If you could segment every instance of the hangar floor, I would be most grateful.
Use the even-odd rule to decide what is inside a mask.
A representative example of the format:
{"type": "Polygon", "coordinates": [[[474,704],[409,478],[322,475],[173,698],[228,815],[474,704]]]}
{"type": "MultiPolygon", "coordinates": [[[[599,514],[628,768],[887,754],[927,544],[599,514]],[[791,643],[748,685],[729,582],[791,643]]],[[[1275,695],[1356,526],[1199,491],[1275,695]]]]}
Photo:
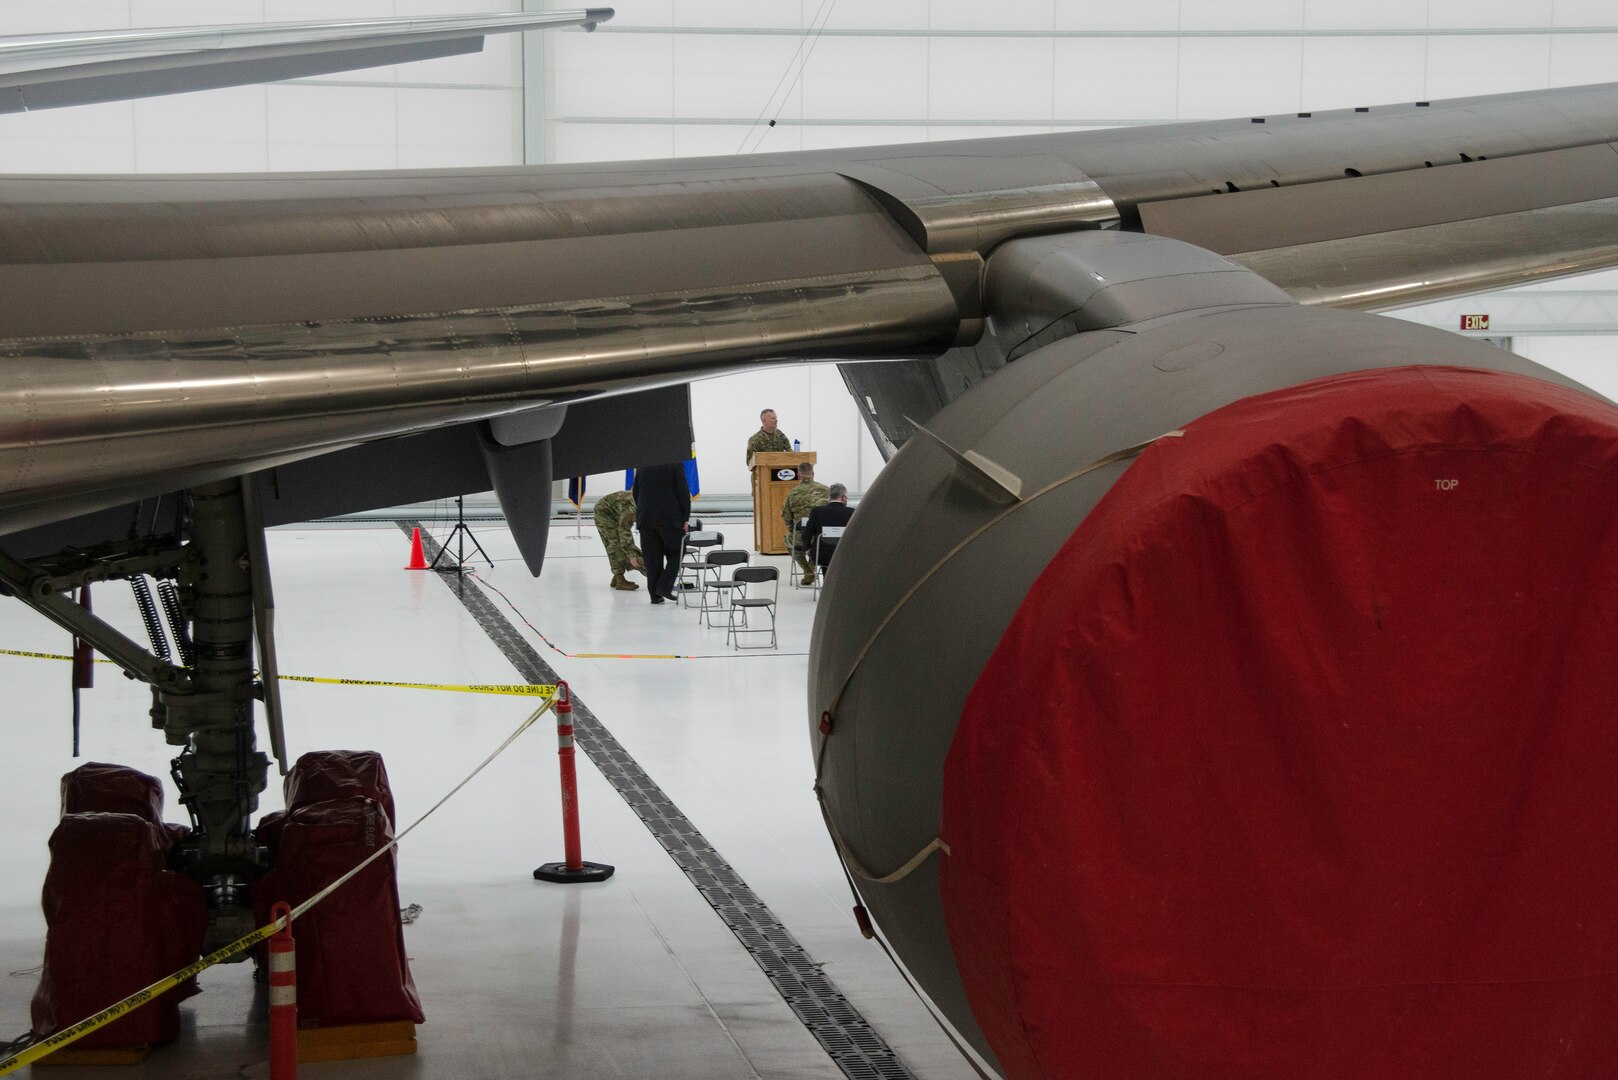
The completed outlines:
{"type": "MultiPolygon", "coordinates": [[[[579,763],[585,858],[616,864],[618,874],[603,884],[559,886],[532,881],[532,867],[562,857],[553,736],[547,724],[532,730],[400,846],[400,901],[423,908],[405,936],[427,1018],[416,1057],[303,1066],[306,1077],[810,1078],[843,1076],[722,921],[593,764],[579,763]]],[[[793,934],[916,1077],[968,1079],[972,1074],[875,944],[861,938],[850,914],[849,896],[812,796],[803,689],[814,597],[782,583],[779,651],[736,654],[688,608],[648,605],[646,591],[616,593],[593,529],[556,528],[543,580],[528,578],[504,529],[477,523],[476,534],[496,563],[476,570],[555,644],[521,632],[793,934]],[[582,653],[679,654],[683,659],[581,658],[582,653]]],[[[439,575],[402,572],[408,542],[392,523],[285,529],[270,534],[283,674],[460,685],[523,681],[439,575]]],[[[0,654],[8,717],[0,818],[0,1040],[25,1031],[45,932],[38,901],[62,773],[71,769],[67,664],[0,654]]],[[[529,713],[525,698],[444,691],[291,682],[283,684],[290,754],[325,748],[374,748],[385,754],[402,821],[412,821],[466,774],[529,713]]],[[[245,964],[205,972],[202,994],[183,1005],[184,1036],[134,1068],[38,1070],[56,1080],[120,1075],[191,1079],[268,1075],[263,1001],[245,964]]],[[[83,759],[122,762],[166,778],[171,751],[148,726],[148,694],[104,665],[83,706],[83,759]]],[[[16,602],[0,603],[0,649],[62,653],[62,633],[16,602]]],[[[126,586],[98,586],[95,608],[131,633],[139,626],[126,586]]],[[[272,782],[260,812],[280,807],[279,785],[272,782]]],[[[486,593],[515,626],[522,622],[501,597],[486,593]]],[[[746,538],[746,521],[720,526],[746,538]]],[[[170,820],[183,817],[169,788],[170,820]]]]}

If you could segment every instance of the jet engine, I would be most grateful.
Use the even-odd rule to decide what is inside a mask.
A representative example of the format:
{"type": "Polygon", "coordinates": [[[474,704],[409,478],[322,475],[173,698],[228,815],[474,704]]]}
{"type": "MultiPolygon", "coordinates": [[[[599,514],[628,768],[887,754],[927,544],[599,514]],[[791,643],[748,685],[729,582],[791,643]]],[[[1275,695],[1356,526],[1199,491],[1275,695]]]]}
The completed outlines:
{"type": "Polygon", "coordinates": [[[809,702],[818,794],[858,896],[901,966],[964,1040],[1007,1077],[1595,1076],[1618,1062],[1614,962],[1618,960],[1618,661],[1618,408],[1564,378],[1492,345],[1371,315],[1272,304],[1214,305],[1062,337],[1017,357],[935,415],[891,460],[856,512],[830,572],[813,633],[809,702]]]}

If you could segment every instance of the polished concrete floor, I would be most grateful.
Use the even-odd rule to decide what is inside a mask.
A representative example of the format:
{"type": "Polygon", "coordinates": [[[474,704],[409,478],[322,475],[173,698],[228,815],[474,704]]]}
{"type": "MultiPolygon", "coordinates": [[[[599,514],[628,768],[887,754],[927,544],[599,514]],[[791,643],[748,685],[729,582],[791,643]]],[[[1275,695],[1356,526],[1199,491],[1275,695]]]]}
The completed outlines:
{"type": "MultiPolygon", "coordinates": [[[[601,775],[581,758],[579,773],[585,857],[617,865],[607,883],[559,886],[532,881],[532,867],[562,857],[554,735],[537,726],[404,842],[399,857],[401,902],[423,907],[405,936],[427,1017],[415,1058],[304,1066],[305,1077],[801,1078],[842,1076],[728,929],[601,775]]],[[[850,913],[850,898],[811,794],[804,682],[814,598],[782,584],[779,650],[738,654],[726,648],[723,630],[699,627],[696,612],[609,588],[606,558],[590,527],[554,529],[544,579],[530,579],[502,527],[477,524],[477,536],[494,560],[467,587],[497,586],[550,645],[525,628],[525,636],[749,884],[919,1078],[973,1077],[876,945],[860,937],[850,913]],[[671,652],[687,659],[629,658],[671,652]]],[[[402,571],[408,544],[396,526],[376,524],[275,529],[270,536],[283,673],[337,678],[458,684],[519,683],[514,670],[438,575],[402,571]]],[[[71,769],[67,664],[0,654],[7,722],[0,813],[0,1041],[25,1031],[45,932],[38,900],[61,774],[71,769]]],[[[290,754],[325,748],[376,748],[386,757],[402,822],[410,822],[478,764],[532,709],[525,699],[445,691],[287,682],[283,687],[290,754]]],[[[128,1075],[176,1079],[267,1075],[265,1024],[247,965],[227,965],[203,974],[204,993],[183,1005],[187,1033],[137,1067],[35,1070],[58,1080],[128,1075]]],[[[147,692],[103,665],[84,699],[83,759],[125,763],[166,778],[172,750],[149,728],[147,692]]],[[[14,601],[0,602],[0,649],[65,652],[64,634],[14,601]]],[[[95,609],[140,637],[127,585],[97,586],[95,609]]],[[[721,526],[745,547],[752,527],[743,520],[721,526]]],[[[260,811],[281,805],[273,782],[260,811]]],[[[492,592],[493,601],[518,626],[519,616],[492,592]]]]}

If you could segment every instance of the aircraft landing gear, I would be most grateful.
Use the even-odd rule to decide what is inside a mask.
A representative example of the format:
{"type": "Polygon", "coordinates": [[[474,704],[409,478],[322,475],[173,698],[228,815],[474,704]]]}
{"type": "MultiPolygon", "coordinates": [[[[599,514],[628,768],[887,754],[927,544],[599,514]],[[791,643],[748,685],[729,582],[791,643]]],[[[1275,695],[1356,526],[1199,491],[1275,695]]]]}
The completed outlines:
{"type": "Polygon", "coordinates": [[[171,773],[194,824],[191,837],[177,846],[177,865],[203,884],[211,908],[207,951],[234,940],[253,927],[248,888],[267,867],[265,852],[252,840],[251,819],[268,779],[268,758],[255,747],[253,702],[263,700],[272,747],[284,773],[286,767],[273,640],[273,600],[255,481],[249,476],[208,484],[183,495],[174,530],[24,562],[0,551],[0,586],[153,687],[152,719],[170,744],[181,747],[171,773]],[[72,591],[87,583],[119,579],[142,580],[147,576],[174,583],[172,590],[161,587],[173,637],[182,644],[180,665],[171,662],[168,640],[148,601],[142,608],[153,641],[149,650],[73,602],[72,591]]]}

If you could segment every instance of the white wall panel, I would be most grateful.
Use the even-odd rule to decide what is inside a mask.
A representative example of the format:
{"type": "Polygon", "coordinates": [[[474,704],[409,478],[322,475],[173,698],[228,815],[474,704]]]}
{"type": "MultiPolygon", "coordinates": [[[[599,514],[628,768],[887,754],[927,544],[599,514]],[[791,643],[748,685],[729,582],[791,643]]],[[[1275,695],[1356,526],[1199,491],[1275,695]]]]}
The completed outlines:
{"type": "Polygon", "coordinates": [[[1438,98],[1498,93],[1531,87],[1544,87],[1549,79],[1550,39],[1542,35],[1438,38],[1431,39],[1428,50],[1427,97],[1438,98]]]}
{"type": "Polygon", "coordinates": [[[1550,39],[1550,86],[1572,86],[1611,81],[1618,78],[1618,35],[1590,35],[1581,37],[1561,36],[1550,39]]]}
{"type": "Polygon", "coordinates": [[[135,155],[133,172],[221,172],[266,171],[269,167],[267,131],[267,87],[253,86],[223,89],[206,93],[153,98],[132,102],[135,155]]]}
{"type": "Polygon", "coordinates": [[[863,126],[859,127],[810,125],[798,129],[802,140],[804,150],[893,145],[928,141],[928,128],[916,126],[863,126]]]}
{"type": "Polygon", "coordinates": [[[559,162],[582,161],[615,161],[668,158],[674,156],[674,128],[669,125],[599,124],[574,124],[559,122],[552,125],[552,159],[559,162]]]}
{"type": "Polygon", "coordinates": [[[798,27],[807,25],[806,20],[818,5],[811,5],[806,13],[800,0],[679,0],[674,5],[673,25],[686,26],[798,27]]]}
{"type": "MultiPolygon", "coordinates": [[[[629,0],[629,2],[611,4],[615,11],[613,26],[667,26],[674,25],[675,0],[629,0]]],[[[560,8],[568,5],[559,1],[536,6],[560,8]]],[[[582,3],[577,6],[592,6],[582,3]]]]}
{"type": "Polygon", "coordinates": [[[1513,351],[1572,378],[1609,399],[1618,400],[1618,336],[1602,337],[1545,336],[1541,337],[1518,337],[1513,339],[1513,351]]]}
{"type": "Polygon", "coordinates": [[[351,152],[357,152],[374,161],[371,149],[384,148],[391,150],[396,144],[398,92],[389,88],[346,87],[341,90],[340,106],[334,107],[333,91],[327,88],[282,84],[266,87],[268,127],[271,144],[332,147],[332,168],[352,168],[356,166],[344,163],[351,152]]]}
{"type": "Polygon", "coordinates": [[[1412,29],[1425,27],[1427,23],[1426,3],[1413,3],[1408,0],[1304,0],[1304,27],[1312,29],[1412,29]]]}
{"type": "MultiPolygon", "coordinates": [[[[190,0],[131,0],[127,5],[125,25],[136,27],[180,26],[263,22],[264,18],[263,0],[213,0],[204,7],[190,0]]],[[[328,14],[326,18],[340,17],[328,14]]]]}
{"type": "MultiPolygon", "coordinates": [[[[795,37],[678,36],[675,40],[675,65],[673,95],[675,115],[693,117],[744,117],[751,119],[765,109],[779,85],[784,90],[788,84],[782,82],[782,75],[797,59],[800,41],[795,37]]],[[[782,116],[799,117],[798,94],[774,98],[782,116]]]]}
{"type": "Polygon", "coordinates": [[[1087,30],[1114,31],[1118,30],[1173,31],[1180,27],[1182,0],[1136,0],[1130,3],[1119,3],[1114,0],[1058,0],[1055,9],[1055,28],[1059,30],[1087,30]]]}
{"type": "Polygon", "coordinates": [[[930,26],[934,29],[1025,30],[1049,30],[1054,26],[1055,6],[1052,0],[997,0],[987,3],[982,0],[933,0],[930,26]]]}
{"type": "Polygon", "coordinates": [[[1610,0],[1553,0],[1553,26],[1584,27],[1608,25],[1614,16],[1613,6],[1610,0]]]}
{"type": "Polygon", "coordinates": [[[1055,52],[1054,119],[1099,118],[1149,120],[1177,117],[1180,43],[1173,39],[1153,38],[1085,39],[1057,40],[1055,52]]]}
{"type": "MultiPolygon", "coordinates": [[[[220,141],[238,143],[255,142],[263,146],[267,133],[267,86],[248,86],[221,89],[209,92],[143,99],[128,104],[133,113],[132,128],[138,142],[153,140],[182,141],[220,141]]],[[[45,114],[61,117],[80,110],[67,109],[45,114]]]]}
{"type": "MultiPolygon", "coordinates": [[[[1473,28],[1544,27],[1552,24],[1553,0],[1427,0],[1428,26],[1469,29],[1473,28]]],[[[1611,16],[1610,8],[1601,21],[1606,22],[1611,16]]]]}
{"type": "Polygon", "coordinates": [[[401,167],[411,167],[407,162],[422,162],[417,167],[439,167],[444,164],[501,165],[520,160],[522,151],[518,117],[521,106],[520,93],[514,90],[471,88],[443,89],[416,89],[402,86],[396,93],[397,135],[401,167]]]}
{"type": "Polygon", "coordinates": [[[1303,43],[1301,109],[1315,111],[1418,101],[1427,97],[1425,73],[1427,44],[1424,38],[1346,38],[1307,38],[1303,43]]]}
{"type": "Polygon", "coordinates": [[[1302,72],[1302,40],[1295,38],[1238,39],[1215,38],[1194,38],[1181,41],[1182,64],[1179,91],[1179,116],[1184,119],[1209,119],[1294,111],[1298,110],[1302,72]]]}
{"type": "Polygon", "coordinates": [[[929,57],[927,40],[919,38],[825,38],[820,41],[801,83],[802,111],[806,118],[824,119],[925,118],[928,114],[928,77],[929,57]]]}
{"type": "Polygon", "coordinates": [[[1303,24],[1304,0],[1220,0],[1216,3],[1204,2],[1182,3],[1180,30],[1204,30],[1299,29],[1303,24]]]}
{"type": "Polygon", "coordinates": [[[781,125],[771,129],[751,130],[746,125],[711,125],[691,124],[674,127],[674,157],[692,157],[734,155],[746,148],[749,153],[766,153],[796,151],[802,148],[799,128],[781,125]]]}
{"type": "Polygon", "coordinates": [[[141,138],[135,145],[134,161],[129,171],[145,173],[209,173],[264,172],[270,169],[267,144],[261,139],[248,142],[171,140],[160,138],[141,138]]]}
{"type": "Polygon", "coordinates": [[[624,35],[609,39],[604,35],[558,34],[553,41],[553,89],[548,105],[552,116],[664,117],[674,115],[673,79],[674,63],[674,38],[668,35],[624,35]]]}
{"type": "MultiPolygon", "coordinates": [[[[395,15],[395,0],[259,0],[265,22],[303,21],[340,18],[385,18],[395,15]]],[[[494,5],[497,10],[502,5],[494,5]]]]}
{"type": "Polygon", "coordinates": [[[973,126],[959,126],[935,125],[927,129],[928,141],[973,140],[989,137],[1048,134],[1053,130],[1050,126],[1043,125],[1017,126],[1005,126],[989,129],[973,126]]]}
{"type": "Polygon", "coordinates": [[[46,139],[57,137],[66,141],[130,139],[134,116],[134,104],[130,102],[112,102],[71,108],[0,116],[0,147],[11,138],[46,139]]]}
{"type": "Polygon", "coordinates": [[[941,119],[1050,119],[1054,70],[1053,46],[1050,40],[1019,39],[935,38],[931,43],[930,93],[933,117],[941,119]]]}
{"type": "Polygon", "coordinates": [[[335,153],[331,143],[276,142],[269,147],[269,165],[271,171],[284,172],[353,171],[372,171],[399,168],[399,149],[394,144],[356,145],[335,153]]]}
{"type": "MultiPolygon", "coordinates": [[[[839,4],[828,24],[841,28],[880,29],[925,29],[930,25],[931,11],[931,0],[860,0],[860,2],[839,4]]],[[[819,4],[810,0],[804,0],[804,24],[808,24],[819,4]]]]}
{"type": "Polygon", "coordinates": [[[7,136],[0,140],[0,170],[9,173],[122,173],[135,171],[134,143],[129,138],[107,139],[68,139],[52,134],[44,137],[7,136]]]}
{"type": "Polygon", "coordinates": [[[129,0],[9,0],[0,9],[0,32],[9,35],[83,31],[128,25],[129,0]]]}
{"type": "Polygon", "coordinates": [[[0,167],[9,172],[125,172],[134,170],[134,107],[129,101],[74,108],[0,116],[0,167]]]}

